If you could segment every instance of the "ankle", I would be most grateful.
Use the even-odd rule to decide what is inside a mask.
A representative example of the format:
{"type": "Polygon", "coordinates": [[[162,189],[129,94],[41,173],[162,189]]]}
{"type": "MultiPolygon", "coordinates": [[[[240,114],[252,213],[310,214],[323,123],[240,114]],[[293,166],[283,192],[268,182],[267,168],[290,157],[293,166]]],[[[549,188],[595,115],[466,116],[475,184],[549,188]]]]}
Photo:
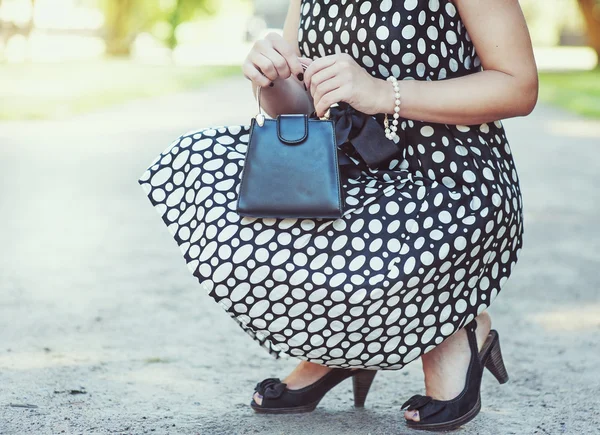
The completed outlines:
{"type": "Polygon", "coordinates": [[[461,330],[439,346],[439,348],[423,356],[422,359],[425,382],[425,394],[439,400],[450,400],[454,398],[463,390],[466,379],[467,368],[471,359],[471,354],[465,330],[461,330]]]}
{"type": "Polygon", "coordinates": [[[306,361],[302,361],[297,365],[297,370],[302,371],[300,372],[321,373],[325,373],[331,370],[331,367],[306,361]]]}
{"type": "Polygon", "coordinates": [[[491,330],[492,322],[491,317],[487,311],[484,311],[478,315],[475,319],[477,322],[477,328],[480,329],[487,330],[487,331],[491,330]]]}
{"type": "Polygon", "coordinates": [[[478,348],[480,351],[483,346],[491,329],[492,323],[490,315],[485,311],[476,317],[477,325],[476,334],[477,338],[478,348]]]}
{"type": "Polygon", "coordinates": [[[323,376],[331,370],[333,370],[330,367],[305,361],[301,361],[296,367],[282,382],[288,384],[288,389],[299,389],[311,384],[323,376]]]}

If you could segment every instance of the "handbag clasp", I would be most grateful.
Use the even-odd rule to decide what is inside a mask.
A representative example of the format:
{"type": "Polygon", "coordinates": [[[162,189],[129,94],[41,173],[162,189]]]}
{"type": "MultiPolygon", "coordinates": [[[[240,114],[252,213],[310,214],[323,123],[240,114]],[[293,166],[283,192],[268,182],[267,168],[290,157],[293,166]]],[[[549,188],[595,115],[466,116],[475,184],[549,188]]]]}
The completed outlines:
{"type": "Polygon", "coordinates": [[[304,141],[308,135],[308,116],[304,114],[283,114],[277,116],[277,134],[280,141],[287,144],[292,145],[298,144],[304,141]]]}

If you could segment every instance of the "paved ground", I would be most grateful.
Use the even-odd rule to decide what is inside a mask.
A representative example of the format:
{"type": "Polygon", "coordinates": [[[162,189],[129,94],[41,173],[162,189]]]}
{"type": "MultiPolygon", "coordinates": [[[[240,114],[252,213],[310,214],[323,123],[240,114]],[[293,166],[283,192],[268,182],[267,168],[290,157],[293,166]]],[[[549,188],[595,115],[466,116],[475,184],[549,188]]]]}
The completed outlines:
{"type": "MultiPolygon", "coordinates": [[[[332,391],[313,414],[278,417],[255,416],[248,406],[254,383],[267,376],[283,376],[296,364],[294,359],[274,360],[240,330],[221,308],[205,295],[187,269],[174,242],[135,181],[154,157],[182,132],[206,126],[246,123],[255,110],[247,82],[233,79],[209,90],[136,103],[64,122],[0,123],[0,293],[0,434],[257,434],[407,434],[399,408],[405,398],[421,391],[422,378],[418,362],[401,371],[379,373],[364,410],[353,410],[349,383],[332,391]]],[[[600,419],[599,333],[600,329],[600,220],[600,124],[540,106],[531,117],[506,122],[521,178],[526,209],[524,250],[520,262],[491,311],[500,334],[511,381],[501,387],[487,373],[483,384],[483,411],[476,421],[457,432],[472,434],[598,434],[600,419]]]]}

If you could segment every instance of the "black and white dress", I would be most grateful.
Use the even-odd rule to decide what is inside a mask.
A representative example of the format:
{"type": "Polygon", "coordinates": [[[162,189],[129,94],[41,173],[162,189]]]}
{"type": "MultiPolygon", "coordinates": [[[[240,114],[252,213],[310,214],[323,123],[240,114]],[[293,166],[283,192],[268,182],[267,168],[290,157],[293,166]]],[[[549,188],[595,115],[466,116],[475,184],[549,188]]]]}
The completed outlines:
{"type": "MultiPolygon", "coordinates": [[[[345,201],[342,219],[259,219],[237,216],[235,208],[249,135],[249,125],[237,125],[207,128],[177,138],[138,180],[177,242],[190,269],[207,293],[249,334],[276,357],[281,353],[333,367],[360,367],[378,369],[399,369],[451,336],[492,303],[515,266],[522,244],[523,226],[522,201],[516,169],[501,121],[475,125],[448,125],[401,119],[402,138],[397,156],[375,169],[369,168],[350,145],[339,148],[354,161],[354,170],[341,172],[345,201]]],[[[373,76],[384,79],[391,74],[400,79],[443,80],[480,71],[480,61],[454,5],[448,0],[303,0],[298,38],[301,55],[316,58],[336,53],[348,53],[373,76]]]]}

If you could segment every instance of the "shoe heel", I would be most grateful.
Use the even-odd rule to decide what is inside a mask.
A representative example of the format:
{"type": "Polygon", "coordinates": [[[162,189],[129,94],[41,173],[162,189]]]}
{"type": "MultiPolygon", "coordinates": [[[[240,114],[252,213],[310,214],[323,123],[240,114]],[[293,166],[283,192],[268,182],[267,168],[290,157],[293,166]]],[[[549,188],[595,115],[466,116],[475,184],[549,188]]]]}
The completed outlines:
{"type": "Polygon", "coordinates": [[[353,383],[354,403],[355,407],[363,407],[368,393],[375,376],[378,372],[375,370],[362,370],[353,376],[353,383]]]}
{"type": "Polygon", "coordinates": [[[494,376],[498,381],[501,384],[508,382],[509,378],[503,360],[499,339],[493,346],[490,352],[490,354],[486,362],[485,366],[494,376]]]}

